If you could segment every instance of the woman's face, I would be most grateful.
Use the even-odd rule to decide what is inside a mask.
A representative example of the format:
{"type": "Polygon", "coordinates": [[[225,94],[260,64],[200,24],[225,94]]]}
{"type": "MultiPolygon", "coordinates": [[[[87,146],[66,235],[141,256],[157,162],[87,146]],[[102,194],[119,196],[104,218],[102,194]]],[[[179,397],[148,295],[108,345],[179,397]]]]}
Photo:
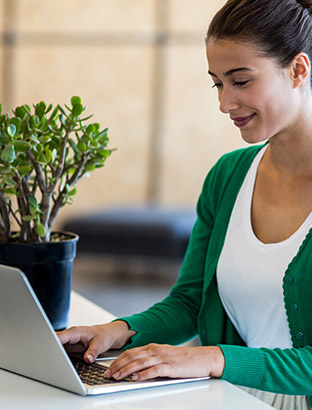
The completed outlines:
{"type": "Polygon", "coordinates": [[[228,114],[240,131],[243,139],[249,143],[256,143],[280,134],[290,133],[295,129],[294,124],[298,117],[298,112],[300,103],[294,87],[290,68],[281,68],[273,58],[261,56],[256,46],[251,43],[234,41],[225,39],[220,40],[210,39],[207,45],[207,55],[209,72],[217,89],[221,112],[228,114]]]}

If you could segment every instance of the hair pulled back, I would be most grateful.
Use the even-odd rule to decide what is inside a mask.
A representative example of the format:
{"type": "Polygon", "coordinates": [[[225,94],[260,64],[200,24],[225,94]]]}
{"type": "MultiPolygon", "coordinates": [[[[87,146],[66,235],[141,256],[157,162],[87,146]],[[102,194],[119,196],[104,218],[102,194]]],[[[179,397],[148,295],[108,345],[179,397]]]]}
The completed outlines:
{"type": "Polygon", "coordinates": [[[312,2],[308,0],[297,0],[297,4],[298,3],[303,7],[307,9],[308,9],[309,13],[312,14],[312,2]]]}
{"type": "Polygon", "coordinates": [[[263,55],[276,58],[279,63],[283,68],[289,65],[295,56],[300,52],[305,52],[309,57],[312,62],[312,0],[228,0],[226,4],[220,9],[214,17],[209,27],[206,39],[207,43],[211,37],[217,39],[223,39],[230,38],[236,40],[251,42],[258,46],[263,55]]]}

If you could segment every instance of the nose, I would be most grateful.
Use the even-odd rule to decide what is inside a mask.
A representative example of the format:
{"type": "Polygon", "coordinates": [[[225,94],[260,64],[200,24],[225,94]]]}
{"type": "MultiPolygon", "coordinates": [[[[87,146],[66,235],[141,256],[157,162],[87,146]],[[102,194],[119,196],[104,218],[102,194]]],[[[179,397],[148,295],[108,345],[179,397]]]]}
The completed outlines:
{"type": "Polygon", "coordinates": [[[239,105],[234,91],[224,86],[219,91],[218,97],[219,99],[219,108],[221,112],[227,114],[234,110],[238,108],[239,105]]]}

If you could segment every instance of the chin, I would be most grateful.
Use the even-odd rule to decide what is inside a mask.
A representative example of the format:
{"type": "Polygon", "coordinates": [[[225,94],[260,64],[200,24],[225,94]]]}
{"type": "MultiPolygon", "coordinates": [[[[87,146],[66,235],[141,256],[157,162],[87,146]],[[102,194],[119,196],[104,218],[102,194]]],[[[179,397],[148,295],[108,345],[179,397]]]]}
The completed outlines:
{"type": "Polygon", "coordinates": [[[262,136],[255,133],[249,133],[242,131],[241,132],[241,136],[244,141],[249,144],[265,143],[264,142],[268,140],[267,136],[262,136]]]}

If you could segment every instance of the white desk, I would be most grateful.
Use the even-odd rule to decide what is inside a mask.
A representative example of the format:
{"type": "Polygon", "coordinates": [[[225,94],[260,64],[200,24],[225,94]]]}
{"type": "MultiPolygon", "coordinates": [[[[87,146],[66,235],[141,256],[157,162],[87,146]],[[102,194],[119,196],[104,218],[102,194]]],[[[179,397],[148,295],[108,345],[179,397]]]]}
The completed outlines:
{"type": "MultiPolygon", "coordinates": [[[[272,408],[226,382],[218,380],[210,380],[188,384],[147,389],[137,391],[91,397],[82,397],[11,373],[0,369],[0,410],[93,410],[97,409],[118,410],[191,410],[263,410],[272,408]]],[[[72,297],[70,321],[70,325],[86,325],[106,322],[114,319],[113,315],[73,292],[72,297]]]]}

